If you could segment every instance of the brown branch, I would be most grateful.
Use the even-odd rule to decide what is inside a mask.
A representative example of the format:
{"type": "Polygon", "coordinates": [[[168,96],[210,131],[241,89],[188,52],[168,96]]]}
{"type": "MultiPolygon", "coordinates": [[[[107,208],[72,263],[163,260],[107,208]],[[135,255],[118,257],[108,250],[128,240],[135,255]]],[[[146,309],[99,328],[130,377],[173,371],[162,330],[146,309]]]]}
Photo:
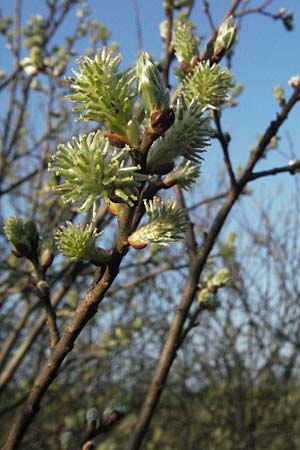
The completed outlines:
{"type": "MultiPolygon", "coordinates": [[[[47,318],[46,314],[43,314],[32,326],[28,335],[24,337],[21,344],[12,357],[1,371],[0,376],[0,392],[4,390],[7,384],[12,378],[14,374],[25,357],[36,338],[45,325],[47,318]]],[[[60,286],[54,294],[52,300],[53,307],[56,307],[71,287],[72,287],[77,275],[82,270],[83,264],[81,263],[71,265],[65,275],[62,286],[60,286]]]]}
{"type": "Polygon", "coordinates": [[[99,305],[103,299],[105,293],[116,277],[124,254],[116,251],[113,256],[111,264],[107,268],[103,277],[98,284],[86,294],[77,307],[72,320],[66,327],[62,336],[52,352],[40,375],[36,380],[30,394],[19,415],[12,427],[2,450],[12,450],[18,448],[25,433],[38,411],[40,402],[42,398],[55,378],[60,367],[65,358],[73,348],[76,339],[89,320],[94,316],[97,311],[99,305]]]}
{"type": "MultiPolygon", "coordinates": [[[[217,32],[216,31],[212,31],[212,33],[210,39],[209,39],[205,48],[201,53],[200,55],[200,59],[201,61],[209,59],[211,56],[212,51],[214,42],[215,42],[217,36],[217,32]]],[[[224,20],[232,15],[234,15],[236,10],[240,4],[242,0],[233,0],[222,19],[217,29],[218,29],[221,24],[224,20]]]]}
{"type": "Polygon", "coordinates": [[[36,379],[28,398],[19,414],[10,431],[2,450],[12,450],[18,448],[24,435],[38,411],[40,402],[43,397],[56,376],[61,365],[65,358],[72,349],[78,336],[87,323],[96,313],[100,304],[104,298],[105,293],[109,288],[118,274],[120,265],[128,250],[127,238],[131,230],[132,215],[134,208],[128,208],[122,217],[118,217],[119,225],[119,230],[115,248],[110,262],[106,267],[103,275],[99,281],[90,289],[79,303],[75,311],[71,322],[67,324],[61,337],[53,349],[43,370],[40,376],[36,379]]]}
{"type": "Polygon", "coordinates": [[[277,118],[271,122],[269,126],[266,130],[259,143],[255,150],[253,151],[251,156],[247,164],[242,177],[243,182],[247,182],[249,177],[250,177],[253,169],[257,162],[264,154],[268,146],[271,141],[272,137],[276,136],[279,129],[283,123],[287,118],[289,113],[295,105],[300,99],[300,85],[294,89],[294,92],[288,101],[277,115],[277,118]]]}
{"type": "Polygon", "coordinates": [[[135,278],[134,279],[127,282],[128,283],[119,284],[112,289],[108,291],[107,296],[111,296],[118,292],[122,289],[127,289],[131,287],[136,286],[150,279],[155,277],[160,274],[164,272],[172,270],[176,271],[182,269],[186,267],[186,265],[175,265],[171,263],[168,263],[142,276],[135,278]]]}
{"type": "Polygon", "coordinates": [[[210,197],[209,197],[196,203],[188,208],[189,212],[191,210],[197,209],[200,206],[202,206],[206,204],[213,203],[219,200],[221,200],[223,199],[228,195],[229,191],[225,191],[210,197]]]}
{"type": "Polygon", "coordinates": [[[168,375],[177,352],[181,334],[190,308],[192,304],[200,275],[206,263],[208,257],[221,230],[233,206],[239,197],[247,183],[253,169],[258,160],[262,157],[269,143],[287,117],[289,112],[299,99],[300,85],[294,93],[275,121],[272,121],[263,136],[256,151],[250,158],[243,175],[237,183],[236,188],[230,190],[223,205],[217,214],[207,235],[196,255],[191,261],[189,275],[179,304],[176,310],[161,352],[157,365],[136,425],[126,450],[138,450],[147,431],[159,400],[166,383],[168,375]]]}
{"type": "MultiPolygon", "coordinates": [[[[270,5],[275,0],[267,0],[260,5],[256,7],[245,9],[239,12],[234,16],[239,17],[241,17],[249,14],[258,13],[263,13],[273,18],[275,18],[275,15],[270,14],[272,13],[267,13],[264,11],[266,7],[270,5]]],[[[276,17],[279,18],[281,17],[276,17]]]]}
{"type": "Polygon", "coordinates": [[[50,336],[50,348],[53,350],[60,338],[57,323],[56,313],[50,299],[50,290],[48,286],[47,284],[47,286],[43,286],[42,290],[39,290],[39,296],[45,309],[47,318],[46,321],[50,336]]]}
{"type": "Polygon", "coordinates": [[[263,171],[257,172],[252,173],[248,178],[248,182],[253,181],[259,178],[276,175],[280,173],[285,173],[289,172],[289,173],[293,174],[297,173],[300,169],[300,161],[297,161],[292,164],[290,164],[286,166],[278,167],[263,171]]]}
{"type": "Polygon", "coordinates": [[[126,450],[138,450],[145,434],[149,426],[164,387],[178,348],[178,342],[179,342],[183,327],[196,292],[199,278],[208,256],[221,229],[233,205],[238,197],[238,190],[228,196],[223,206],[217,215],[206,239],[196,255],[191,262],[189,275],[179,304],[176,310],[161,352],[158,363],[135,428],[126,450]]]}
{"type": "Polygon", "coordinates": [[[31,312],[39,305],[39,300],[32,305],[25,305],[24,312],[17,322],[14,328],[3,343],[0,352],[0,368],[2,367],[10,352],[18,338],[30,316],[31,312]]]}
{"type": "Polygon", "coordinates": [[[179,208],[185,210],[186,212],[185,217],[187,221],[187,224],[185,234],[185,241],[188,253],[190,256],[194,255],[198,247],[193,227],[195,227],[194,226],[190,219],[189,215],[187,211],[185,202],[182,190],[179,185],[175,185],[174,188],[173,187],[176,197],[176,202],[179,208]]]}
{"type": "Polygon", "coordinates": [[[236,179],[232,166],[229,154],[229,148],[230,137],[229,135],[224,133],[222,129],[220,117],[220,113],[214,109],[213,113],[214,119],[216,125],[217,131],[218,132],[216,136],[220,143],[223,151],[223,156],[225,164],[226,167],[229,175],[231,187],[234,188],[236,187],[236,179]]]}
{"type": "Polygon", "coordinates": [[[15,68],[13,72],[1,83],[0,84],[0,91],[6,87],[9,83],[13,82],[17,78],[19,73],[24,69],[19,65],[17,68],[15,68]]]}
{"type": "Polygon", "coordinates": [[[208,1],[209,0],[203,0],[203,11],[206,16],[211,30],[211,36],[215,36],[217,32],[217,30],[214,24],[210,9],[210,5],[208,1]]]}
{"type": "Polygon", "coordinates": [[[31,172],[18,180],[7,187],[3,189],[0,189],[0,196],[8,193],[18,187],[25,182],[30,180],[32,178],[37,174],[39,170],[37,169],[36,169],[31,172]]]}

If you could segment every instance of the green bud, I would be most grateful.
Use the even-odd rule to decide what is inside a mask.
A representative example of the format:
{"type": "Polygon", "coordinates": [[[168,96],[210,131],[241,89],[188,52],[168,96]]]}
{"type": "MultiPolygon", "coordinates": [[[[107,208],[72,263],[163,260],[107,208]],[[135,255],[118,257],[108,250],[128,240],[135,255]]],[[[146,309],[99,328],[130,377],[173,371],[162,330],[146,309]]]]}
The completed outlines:
{"type": "Polygon", "coordinates": [[[194,99],[205,108],[218,109],[224,102],[228,93],[229,89],[233,87],[232,77],[227,68],[223,68],[217,64],[210,65],[209,61],[201,62],[196,65],[194,71],[183,81],[183,94],[187,100],[191,101],[194,99]]]}
{"type": "Polygon", "coordinates": [[[276,100],[279,102],[285,101],[285,96],[283,87],[279,85],[277,85],[273,87],[273,94],[276,100]]]}
{"type": "Polygon", "coordinates": [[[63,225],[57,232],[55,237],[58,249],[66,256],[75,261],[78,260],[91,260],[96,259],[98,262],[99,256],[96,247],[96,241],[102,232],[98,232],[93,228],[93,224],[89,224],[84,229],[80,221],[75,228],[69,220],[64,227],[63,225]]]}
{"type": "Polygon", "coordinates": [[[32,248],[35,249],[37,248],[39,240],[39,234],[38,229],[34,221],[30,219],[26,219],[28,220],[25,220],[23,226],[24,232],[26,237],[30,243],[32,248]]]}
{"type": "Polygon", "coordinates": [[[79,139],[73,138],[72,142],[66,144],[62,144],[58,147],[58,151],[54,157],[49,169],[57,174],[64,177],[65,182],[55,187],[56,191],[66,191],[61,199],[65,202],[75,202],[81,204],[80,211],[85,212],[101,198],[108,202],[110,199],[114,202],[123,202],[132,206],[137,198],[138,189],[143,181],[147,179],[147,176],[139,173],[139,166],[131,166],[126,165],[129,152],[128,148],[119,149],[111,146],[99,131],[95,134],[91,133],[88,135],[79,135],[79,139]]]}
{"type": "Polygon", "coordinates": [[[230,48],[233,44],[234,43],[237,31],[237,27],[234,21],[232,16],[229,16],[220,26],[218,32],[216,40],[214,46],[214,50],[215,52],[219,51],[219,49],[229,50],[230,48]]]}
{"type": "Polygon", "coordinates": [[[40,66],[43,62],[42,52],[40,47],[38,46],[33,46],[30,50],[30,57],[33,63],[38,66],[39,64],[40,66]]]}
{"type": "Polygon", "coordinates": [[[229,279],[229,272],[227,268],[222,268],[215,274],[211,281],[212,285],[217,288],[218,288],[222,287],[228,283],[229,279]]]}
{"type": "Polygon", "coordinates": [[[4,231],[9,241],[14,248],[16,252],[16,256],[21,257],[26,257],[31,258],[35,252],[37,247],[38,243],[39,236],[37,228],[33,221],[27,220],[24,222],[19,218],[13,216],[8,218],[4,226],[4,231]]]}
{"type": "Polygon", "coordinates": [[[169,91],[164,88],[160,74],[153,60],[147,52],[143,51],[138,58],[136,65],[137,87],[144,107],[148,115],[157,110],[164,110],[169,109],[170,98],[169,97],[169,91]]]}
{"type": "Polygon", "coordinates": [[[139,124],[137,120],[138,119],[132,118],[127,124],[126,130],[126,134],[131,146],[134,147],[139,147],[140,139],[140,131],[139,124]]]}
{"type": "Polygon", "coordinates": [[[199,168],[199,164],[193,163],[192,161],[188,161],[184,160],[184,161],[165,177],[163,181],[165,186],[170,187],[177,184],[183,189],[187,190],[191,188],[196,181],[199,176],[200,169],[199,168]]]}
{"type": "Polygon", "coordinates": [[[119,71],[119,66],[122,58],[120,54],[115,56],[108,50],[105,47],[102,51],[98,50],[94,58],[84,57],[77,60],[79,72],[73,70],[74,78],[69,78],[74,93],[66,97],[71,101],[77,103],[73,110],[81,113],[79,119],[86,121],[94,121],[105,124],[105,127],[112,132],[122,135],[124,134],[126,125],[131,117],[133,99],[136,97],[136,90],[131,87],[135,79],[132,69],[123,71],[119,71]]]}
{"type": "Polygon", "coordinates": [[[24,239],[23,225],[23,221],[20,218],[13,216],[7,219],[4,226],[4,231],[6,235],[7,238],[12,245],[16,247],[16,245],[24,239]]]}
{"type": "Polygon", "coordinates": [[[176,117],[172,127],[161,137],[152,144],[147,156],[147,168],[150,173],[155,173],[159,174],[166,173],[173,169],[172,165],[177,157],[181,156],[191,161],[199,164],[202,159],[201,155],[204,151],[205,147],[209,144],[209,139],[212,133],[208,125],[208,121],[206,117],[202,117],[203,113],[203,108],[193,101],[187,105],[182,97],[178,100],[175,112],[176,117]],[[167,168],[167,171],[162,172],[160,168],[167,168]]]}
{"type": "Polygon", "coordinates": [[[51,265],[54,258],[55,250],[56,249],[55,242],[54,238],[52,233],[48,233],[44,235],[43,235],[40,246],[39,251],[39,255],[40,264],[43,268],[47,268],[51,265]]]}
{"type": "Polygon", "coordinates": [[[176,57],[180,64],[184,62],[189,63],[194,56],[198,55],[198,51],[199,39],[195,33],[195,27],[192,22],[185,20],[187,21],[181,21],[175,26],[173,34],[172,43],[174,47],[176,57]]]}
{"type": "Polygon", "coordinates": [[[212,295],[207,288],[205,288],[198,291],[197,295],[197,299],[199,303],[203,304],[208,302],[212,296],[212,295]]]}
{"type": "Polygon", "coordinates": [[[156,198],[148,202],[144,201],[145,208],[150,220],[147,224],[141,227],[129,236],[128,241],[129,244],[136,249],[141,249],[150,243],[157,243],[163,245],[167,245],[168,242],[173,242],[183,238],[182,234],[185,230],[187,223],[184,210],[178,209],[174,201],[170,198],[166,204],[156,198]]]}

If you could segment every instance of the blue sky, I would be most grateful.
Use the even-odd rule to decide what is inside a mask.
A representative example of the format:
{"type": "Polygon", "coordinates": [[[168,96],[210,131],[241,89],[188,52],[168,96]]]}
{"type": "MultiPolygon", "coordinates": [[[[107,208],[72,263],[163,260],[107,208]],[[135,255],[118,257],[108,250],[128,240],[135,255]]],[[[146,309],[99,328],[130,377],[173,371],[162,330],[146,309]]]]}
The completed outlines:
{"type": "MultiPolygon", "coordinates": [[[[295,15],[295,28],[293,32],[286,32],[281,23],[256,14],[247,16],[244,20],[232,70],[236,79],[243,84],[245,89],[240,99],[240,107],[226,114],[224,121],[224,125],[232,135],[233,141],[232,149],[234,160],[237,164],[243,163],[245,153],[255,141],[256,133],[263,130],[272,118],[278,108],[272,94],[272,87],[277,84],[283,84],[287,95],[290,91],[287,81],[293,75],[300,73],[300,60],[299,56],[300,38],[300,5],[299,0],[275,0],[273,4],[269,9],[273,12],[278,11],[280,7],[285,7],[287,11],[293,11],[295,15]]],[[[89,0],[89,4],[94,16],[112,30],[112,40],[117,41],[120,45],[125,64],[131,64],[134,60],[138,51],[136,28],[134,16],[133,0],[89,0]]],[[[143,37],[143,47],[159,59],[162,50],[159,32],[159,24],[163,19],[162,0],[138,0],[143,37]]],[[[196,0],[193,15],[199,34],[205,36],[209,33],[206,21],[202,13],[202,1],[196,0]]],[[[222,17],[230,0],[211,0],[211,8],[217,24],[222,17]]],[[[39,0],[25,0],[24,16],[29,16],[38,13],[42,13],[43,3],[39,0]]],[[[295,144],[299,144],[299,117],[294,112],[291,116],[288,128],[295,138],[295,144]]],[[[261,4],[262,0],[252,0],[249,5],[254,6],[261,4]]],[[[72,14],[67,22],[65,27],[71,27],[72,14]]]]}
{"type": "MultiPolygon", "coordinates": [[[[299,56],[300,40],[300,0],[275,0],[268,10],[275,12],[282,6],[295,13],[295,30],[287,33],[280,22],[258,15],[250,15],[244,18],[232,70],[236,80],[244,85],[244,91],[239,100],[239,107],[225,113],[222,127],[232,135],[231,152],[234,166],[243,165],[247,159],[250,146],[255,144],[257,133],[264,130],[279,109],[272,93],[273,86],[279,84],[283,85],[287,96],[292,92],[287,82],[292,75],[300,74],[300,60],[299,56]]],[[[88,0],[93,15],[111,30],[111,39],[118,42],[126,65],[134,62],[138,49],[133,4],[133,0],[88,0]]],[[[162,0],[138,0],[139,6],[144,48],[159,59],[162,52],[159,30],[159,24],[163,19],[162,0]]],[[[279,146],[284,152],[287,148],[286,132],[289,132],[300,157],[300,141],[299,104],[281,132],[282,140],[279,146]]],[[[202,12],[202,0],[195,0],[193,16],[199,35],[209,36],[207,24],[202,12]]],[[[216,164],[222,163],[222,156],[217,146],[213,146],[208,153],[201,173],[209,173],[215,170],[216,164]]],[[[23,16],[24,20],[35,14],[43,14],[44,2],[39,0],[23,0],[23,16]]],[[[230,0],[211,0],[212,13],[216,23],[223,17],[230,0]]],[[[284,166],[288,161],[274,151],[267,162],[263,161],[261,166],[272,167],[279,164],[284,166]]],[[[73,10],[57,38],[58,39],[71,31],[76,9],[73,10]]],[[[256,6],[261,4],[263,0],[252,0],[248,6],[256,6]]],[[[14,5],[4,2],[3,13],[14,5]]],[[[286,183],[288,175],[284,174],[279,177],[286,183]]],[[[267,184],[275,181],[267,180],[267,184]]]]}

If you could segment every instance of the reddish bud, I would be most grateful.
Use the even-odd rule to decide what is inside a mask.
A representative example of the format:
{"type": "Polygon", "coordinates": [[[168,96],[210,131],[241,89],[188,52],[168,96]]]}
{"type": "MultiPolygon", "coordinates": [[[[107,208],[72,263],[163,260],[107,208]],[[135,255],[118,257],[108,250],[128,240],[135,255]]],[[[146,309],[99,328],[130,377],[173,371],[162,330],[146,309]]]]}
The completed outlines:
{"type": "Polygon", "coordinates": [[[119,134],[112,132],[107,132],[104,132],[104,137],[106,137],[109,141],[112,146],[119,148],[123,148],[126,146],[124,145],[129,145],[129,140],[125,137],[119,134]]]}
{"type": "Polygon", "coordinates": [[[171,109],[168,109],[164,110],[156,110],[151,113],[150,118],[151,127],[154,133],[160,135],[164,132],[171,127],[174,122],[175,118],[175,114],[173,110],[171,109]]]}

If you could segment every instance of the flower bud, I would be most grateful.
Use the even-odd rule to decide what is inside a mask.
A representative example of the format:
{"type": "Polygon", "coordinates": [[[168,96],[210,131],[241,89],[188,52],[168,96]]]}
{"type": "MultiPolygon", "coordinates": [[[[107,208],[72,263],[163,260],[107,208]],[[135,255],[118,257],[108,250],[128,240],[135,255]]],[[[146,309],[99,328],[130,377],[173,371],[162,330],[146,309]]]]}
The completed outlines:
{"type": "Polygon", "coordinates": [[[20,64],[23,68],[27,75],[32,76],[37,74],[38,70],[36,66],[30,57],[24,57],[20,62],[20,64]]]}
{"type": "Polygon", "coordinates": [[[176,241],[182,238],[182,234],[185,230],[187,223],[184,210],[178,209],[175,203],[172,199],[169,199],[167,203],[162,202],[156,197],[148,202],[144,200],[145,209],[150,219],[148,223],[142,226],[132,233],[128,238],[128,243],[136,249],[141,249],[151,243],[157,243],[163,245],[167,245],[167,243],[176,241]]]}
{"type": "Polygon", "coordinates": [[[41,49],[39,46],[32,46],[30,50],[30,57],[33,63],[37,66],[39,66],[43,64],[42,50],[41,49]]]}
{"type": "Polygon", "coordinates": [[[203,304],[207,303],[210,299],[211,298],[211,294],[207,288],[204,288],[197,292],[197,299],[199,303],[203,304]]]}
{"type": "Polygon", "coordinates": [[[143,51],[138,58],[136,65],[137,85],[138,91],[145,109],[148,115],[157,110],[164,110],[169,108],[170,99],[169,96],[169,91],[164,88],[160,74],[153,60],[147,52],[143,51]]]}
{"type": "Polygon", "coordinates": [[[36,239],[38,239],[37,231],[36,227],[26,221],[26,231],[24,227],[25,223],[21,219],[13,216],[7,219],[4,227],[4,231],[6,235],[8,240],[14,248],[13,247],[14,254],[18,257],[28,257],[32,256],[32,243],[35,243],[36,239]]]}
{"type": "Polygon", "coordinates": [[[300,76],[298,75],[294,75],[296,76],[292,76],[289,80],[288,83],[291,87],[296,88],[300,85],[300,76]]]}
{"type": "Polygon", "coordinates": [[[214,286],[217,288],[219,288],[227,284],[229,280],[229,272],[227,268],[222,268],[215,274],[211,281],[213,286],[214,286]]]}
{"type": "Polygon", "coordinates": [[[46,249],[45,249],[42,254],[40,258],[40,263],[43,268],[48,268],[52,264],[54,257],[54,255],[50,250],[46,249]]]}
{"type": "Polygon", "coordinates": [[[285,99],[284,90],[282,86],[278,85],[277,85],[273,87],[273,94],[275,98],[280,104],[285,103],[285,99]]]}
{"type": "Polygon", "coordinates": [[[25,220],[23,226],[24,232],[26,237],[30,243],[32,247],[32,249],[36,249],[38,245],[39,239],[39,233],[36,225],[34,221],[30,219],[26,219],[28,220],[25,220]]]}

